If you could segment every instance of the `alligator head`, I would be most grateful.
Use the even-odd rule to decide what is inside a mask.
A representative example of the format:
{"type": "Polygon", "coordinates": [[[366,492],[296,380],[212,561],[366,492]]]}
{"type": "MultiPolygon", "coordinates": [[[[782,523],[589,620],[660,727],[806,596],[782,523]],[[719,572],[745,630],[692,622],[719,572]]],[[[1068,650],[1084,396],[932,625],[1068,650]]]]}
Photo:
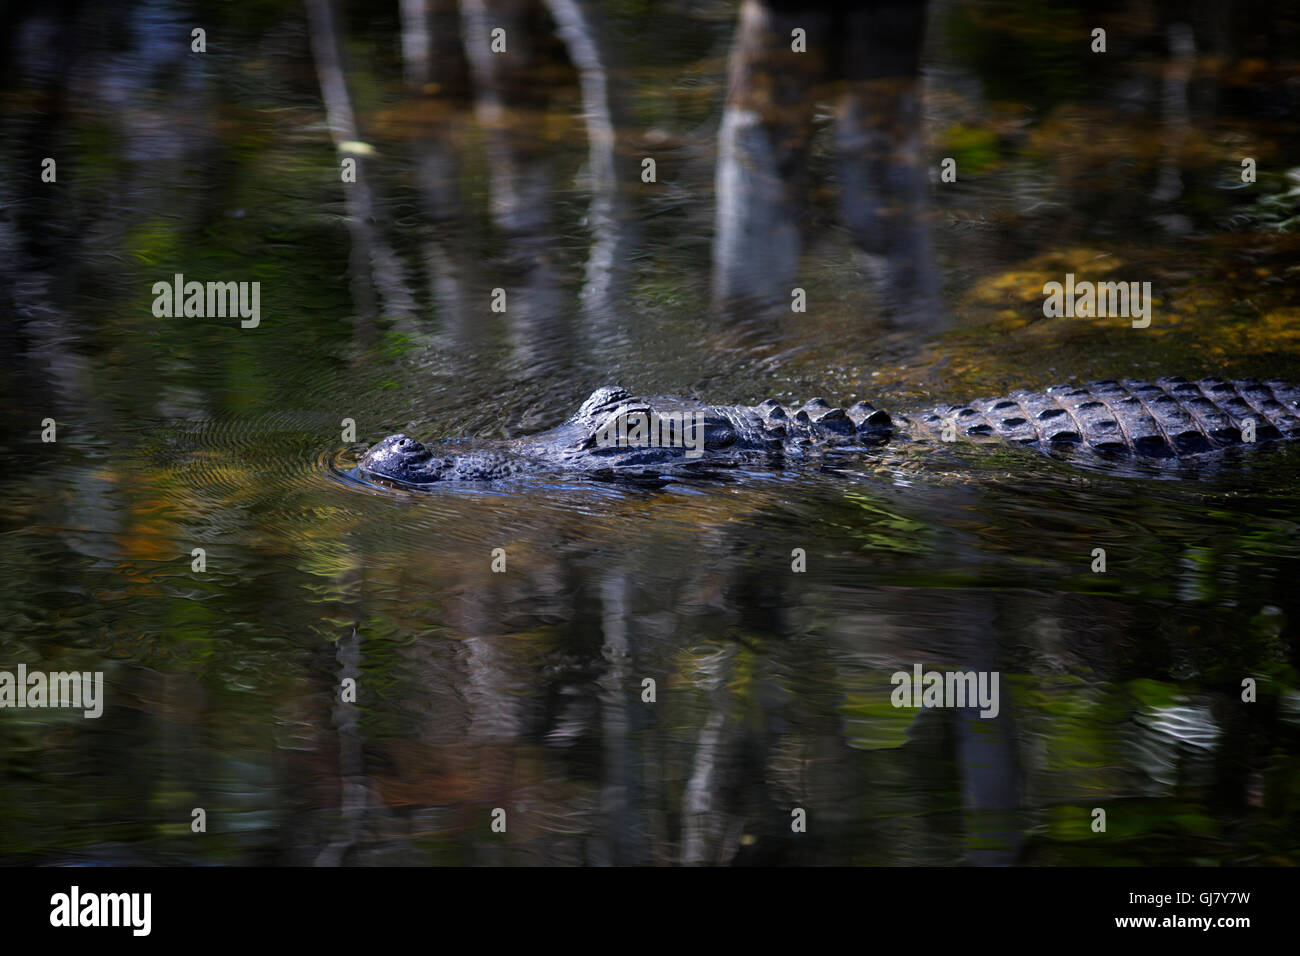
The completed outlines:
{"type": "Polygon", "coordinates": [[[363,471],[380,478],[411,484],[453,481],[491,481],[520,474],[579,471],[596,478],[656,481],[667,475],[701,474],[786,452],[802,457],[812,445],[875,444],[886,439],[891,425],[887,415],[862,402],[845,412],[816,398],[794,413],[770,401],[756,407],[706,405],[691,400],[667,397],[644,399],[614,385],[595,390],[569,419],[549,431],[526,438],[492,441],[447,441],[428,446],[403,434],[390,436],[371,448],[359,465],[363,471]]]}
{"type": "Polygon", "coordinates": [[[403,483],[419,485],[450,481],[492,481],[521,474],[579,470],[596,477],[624,477],[637,480],[658,469],[697,465],[706,448],[715,453],[736,443],[735,425],[727,415],[711,407],[665,399],[652,402],[637,398],[621,387],[609,386],[595,390],[568,421],[544,433],[527,438],[499,441],[450,441],[426,445],[404,434],[391,435],[372,447],[360,462],[360,469],[372,476],[403,483]],[[667,445],[638,440],[638,427],[671,442],[667,445]]]}
{"type": "Polygon", "coordinates": [[[424,484],[441,481],[491,481],[511,476],[523,470],[522,463],[512,456],[493,451],[472,451],[446,456],[437,456],[423,443],[399,433],[386,438],[371,448],[362,459],[360,466],[364,471],[379,477],[411,484],[424,484]]]}

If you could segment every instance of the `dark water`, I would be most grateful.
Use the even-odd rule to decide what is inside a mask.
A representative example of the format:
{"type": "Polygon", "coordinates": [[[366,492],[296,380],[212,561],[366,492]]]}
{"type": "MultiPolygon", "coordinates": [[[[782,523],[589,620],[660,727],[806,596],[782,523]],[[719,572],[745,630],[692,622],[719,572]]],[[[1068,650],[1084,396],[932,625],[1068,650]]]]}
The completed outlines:
{"type": "Polygon", "coordinates": [[[1300,687],[1296,449],[1263,450],[1200,472],[1098,474],[1016,449],[921,449],[649,491],[572,480],[405,492],[363,483],[352,470],[365,445],[399,429],[426,438],[522,435],[554,425],[604,383],[722,403],[825,398],[900,408],[1093,378],[1212,374],[1300,380],[1296,250],[1300,20],[1283,4],[932,4],[920,53],[923,154],[890,170],[925,195],[886,230],[907,240],[864,255],[831,143],[843,78],[816,84],[796,278],[807,312],[758,302],[762,273],[779,273],[774,231],[737,255],[733,279],[756,296],[739,310],[717,302],[722,221],[767,216],[761,194],[722,200],[715,175],[737,10],[730,3],[612,4],[556,35],[557,3],[511,34],[529,55],[517,74],[456,60],[442,32],[431,65],[403,61],[397,5],[351,5],[331,27],[294,4],[153,3],[6,11],[0,197],[3,427],[0,484],[0,667],[104,672],[103,717],[66,710],[0,710],[0,861],[28,863],[459,863],[1300,864],[1300,687]],[[1067,274],[1153,283],[1153,320],[1042,317],[1042,285],[1067,274]],[[261,324],[245,330],[232,318],[155,318],[151,287],[173,277],[261,282],[261,324]],[[890,675],[914,667],[999,673],[1000,713],[892,707],[890,675]],[[322,105],[332,55],[342,57],[352,129],[322,105]],[[594,149],[593,101],[610,107],[612,149],[594,149]],[[339,183],[340,155],[360,157],[360,182],[339,183]],[[1093,24],[1108,27],[1110,53],[1087,52],[1093,24]],[[923,315],[897,308],[898,274],[923,315]],[[1241,157],[1258,159],[1258,182],[1240,182],[1241,157]],[[194,25],[207,28],[208,53],[189,52],[194,25]],[[45,156],[58,159],[57,183],[38,179],[45,156]],[[957,158],[958,182],[938,180],[946,156],[957,158]],[[657,181],[641,182],[642,158],[656,158],[657,181]],[[347,678],[357,681],[356,704],[338,702],[347,678]],[[604,72],[582,66],[588,40],[604,72]]]}

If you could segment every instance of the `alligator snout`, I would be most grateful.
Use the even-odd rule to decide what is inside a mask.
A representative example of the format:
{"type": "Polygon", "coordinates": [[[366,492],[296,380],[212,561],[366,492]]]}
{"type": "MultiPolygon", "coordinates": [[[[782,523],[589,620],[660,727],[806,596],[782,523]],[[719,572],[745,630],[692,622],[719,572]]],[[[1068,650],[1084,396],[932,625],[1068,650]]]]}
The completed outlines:
{"type": "Polygon", "coordinates": [[[398,458],[411,464],[420,463],[428,460],[431,456],[429,449],[422,443],[403,434],[399,434],[390,437],[381,442],[376,448],[371,450],[371,454],[381,450],[386,456],[398,458]]]}
{"type": "Polygon", "coordinates": [[[411,459],[421,460],[425,460],[430,457],[430,453],[426,447],[419,441],[403,436],[395,443],[395,448],[404,456],[411,459]]]}
{"type": "Polygon", "coordinates": [[[431,481],[428,463],[433,456],[429,449],[422,443],[403,434],[396,434],[383,439],[366,453],[360,464],[363,469],[377,475],[404,481],[431,481]]]}

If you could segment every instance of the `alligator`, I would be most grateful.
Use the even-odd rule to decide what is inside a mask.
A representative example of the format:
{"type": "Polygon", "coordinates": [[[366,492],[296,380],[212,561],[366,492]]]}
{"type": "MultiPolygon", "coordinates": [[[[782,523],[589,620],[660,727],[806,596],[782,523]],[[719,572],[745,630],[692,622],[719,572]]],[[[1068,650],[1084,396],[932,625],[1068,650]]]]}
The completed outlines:
{"type": "Polygon", "coordinates": [[[1081,386],[1063,385],[960,405],[949,405],[911,416],[892,416],[864,401],[843,409],[816,397],[797,409],[769,400],[755,406],[716,406],[678,398],[642,399],[615,385],[597,389],[566,422],[536,436],[496,441],[451,440],[428,445],[402,434],[391,435],[368,450],[359,466],[367,475],[406,485],[491,481],[532,474],[575,473],[595,479],[664,483],[689,474],[707,474],[749,463],[782,463],[870,449],[899,440],[1001,442],[1030,446],[1049,455],[1161,463],[1200,460],[1226,448],[1300,437],[1300,387],[1286,383],[1169,377],[1152,383],[1106,380],[1081,386]]]}

